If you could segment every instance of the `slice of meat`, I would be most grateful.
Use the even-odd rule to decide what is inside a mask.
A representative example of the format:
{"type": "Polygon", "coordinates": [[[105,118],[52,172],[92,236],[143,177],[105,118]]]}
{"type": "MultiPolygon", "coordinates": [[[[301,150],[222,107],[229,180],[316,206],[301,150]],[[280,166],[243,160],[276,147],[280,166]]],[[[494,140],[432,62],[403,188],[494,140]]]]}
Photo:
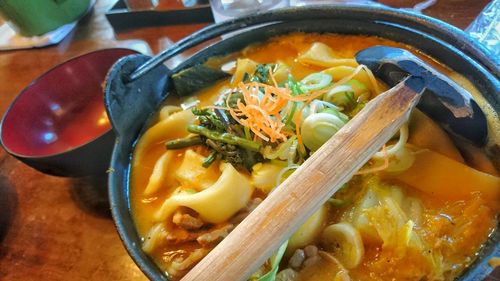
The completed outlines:
{"type": "Polygon", "coordinates": [[[254,209],[258,207],[258,206],[263,200],[260,198],[253,198],[248,204],[245,208],[240,211],[234,216],[231,218],[230,222],[234,224],[238,224],[242,222],[254,209]]]}
{"type": "Polygon", "coordinates": [[[216,228],[205,233],[201,235],[196,239],[198,243],[204,247],[209,247],[213,246],[217,244],[228,235],[230,231],[234,230],[234,225],[232,224],[226,224],[226,225],[219,227],[216,228]]]}
{"type": "Polygon", "coordinates": [[[166,231],[165,240],[166,238],[167,243],[172,245],[179,244],[196,241],[204,247],[211,247],[215,245],[228,235],[230,231],[234,228],[234,224],[226,224],[221,226],[217,226],[207,230],[195,231],[190,231],[180,227],[176,227],[170,230],[166,231]]]}
{"type": "Polygon", "coordinates": [[[172,220],[174,224],[186,230],[196,230],[202,227],[204,223],[201,219],[193,216],[189,214],[178,212],[177,211],[174,215],[172,220]]]}
{"type": "Polygon", "coordinates": [[[253,198],[249,203],[246,208],[246,209],[249,213],[251,212],[258,207],[259,204],[262,203],[263,199],[256,197],[258,198],[253,198]]]}
{"type": "Polygon", "coordinates": [[[191,252],[187,257],[179,256],[174,259],[169,265],[167,271],[171,274],[175,276],[181,276],[185,274],[187,270],[191,268],[203,258],[207,255],[210,249],[204,248],[199,248],[191,252]]]}
{"type": "Polygon", "coordinates": [[[190,232],[182,228],[178,227],[172,229],[167,231],[165,238],[168,244],[180,244],[182,243],[196,241],[199,235],[199,233],[194,232],[190,232]]]}

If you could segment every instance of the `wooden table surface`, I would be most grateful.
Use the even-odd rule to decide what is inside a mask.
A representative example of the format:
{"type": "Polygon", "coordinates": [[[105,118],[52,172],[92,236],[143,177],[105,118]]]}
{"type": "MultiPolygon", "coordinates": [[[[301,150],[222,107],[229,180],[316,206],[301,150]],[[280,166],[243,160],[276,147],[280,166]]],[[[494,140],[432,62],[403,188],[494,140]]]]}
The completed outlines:
{"type": "MultiPolygon", "coordinates": [[[[45,175],[25,165],[0,149],[0,280],[142,280],[146,279],[127,254],[115,230],[113,222],[109,215],[105,184],[90,184],[86,181],[45,175]]],[[[155,54],[164,47],[169,40],[176,41],[201,28],[204,24],[139,29],[125,32],[115,33],[103,15],[116,0],[97,0],[94,12],[78,25],[77,29],[58,45],[40,49],[4,52],[0,52],[0,116],[4,113],[19,92],[35,78],[50,68],[74,56],[105,47],[122,46],[143,46],[147,43],[155,54]]],[[[436,4],[423,12],[462,28],[466,28],[485,6],[490,1],[484,0],[438,0],[436,4]]],[[[420,1],[400,0],[385,0],[380,2],[396,7],[410,7],[420,1]]]]}

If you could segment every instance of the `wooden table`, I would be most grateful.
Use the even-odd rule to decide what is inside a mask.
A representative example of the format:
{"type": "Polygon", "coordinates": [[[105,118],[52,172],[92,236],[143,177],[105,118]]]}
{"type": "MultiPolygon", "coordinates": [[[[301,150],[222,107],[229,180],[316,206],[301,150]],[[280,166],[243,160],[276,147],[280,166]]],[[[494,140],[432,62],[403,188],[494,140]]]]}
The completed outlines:
{"type": "MultiPolygon", "coordinates": [[[[105,184],[93,185],[81,180],[48,176],[34,170],[23,164],[0,148],[0,280],[142,280],[146,279],[127,254],[115,230],[107,205],[105,184]]],[[[132,46],[146,42],[156,54],[169,40],[176,41],[204,26],[203,24],[149,28],[115,34],[103,14],[116,2],[112,0],[98,0],[93,13],[80,23],[77,29],[59,45],[41,49],[7,52],[0,52],[0,114],[2,115],[19,92],[35,78],[50,68],[74,56],[104,47],[121,46],[132,46]]],[[[489,1],[485,0],[439,0],[437,4],[425,11],[426,14],[436,17],[465,29],[489,1]]],[[[384,0],[379,1],[395,7],[410,7],[419,1],[384,0]]]]}

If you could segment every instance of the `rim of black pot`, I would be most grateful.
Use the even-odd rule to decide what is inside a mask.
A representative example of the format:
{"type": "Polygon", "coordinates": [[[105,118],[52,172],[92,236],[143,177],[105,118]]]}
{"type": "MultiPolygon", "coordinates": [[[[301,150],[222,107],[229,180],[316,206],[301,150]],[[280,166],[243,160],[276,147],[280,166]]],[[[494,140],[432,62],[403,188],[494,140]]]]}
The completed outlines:
{"type": "MultiPolygon", "coordinates": [[[[264,23],[274,23],[303,20],[312,15],[312,19],[318,20],[336,17],[361,21],[381,21],[406,26],[410,29],[425,33],[447,43],[451,46],[463,52],[465,56],[477,63],[477,71],[484,67],[493,75],[494,83],[498,89],[499,69],[499,64],[485,47],[477,42],[461,30],[439,20],[422,15],[390,8],[361,6],[339,5],[332,5],[328,6],[317,6],[302,8],[290,8],[263,13],[232,20],[209,26],[185,38],[161,53],[154,58],[136,74],[143,74],[161,64],[166,60],[192,47],[229,32],[264,23]]],[[[146,276],[152,280],[170,280],[150,258],[141,250],[139,237],[130,211],[129,192],[130,162],[132,152],[138,135],[132,136],[128,143],[119,142],[115,145],[112,156],[111,165],[113,171],[109,177],[109,192],[112,214],[119,234],[129,254],[146,276]],[[125,157],[129,160],[125,165],[119,161],[125,157]]],[[[167,70],[168,76],[193,61],[196,55],[172,71],[167,70]]],[[[384,38],[383,33],[378,36],[384,38]]]]}
{"type": "Polygon", "coordinates": [[[273,22],[302,20],[310,18],[317,20],[329,19],[341,13],[345,19],[357,19],[362,18],[369,21],[392,21],[396,24],[403,25],[411,25],[413,29],[417,29],[451,44],[468,56],[472,56],[496,76],[500,77],[500,58],[493,55],[490,50],[462,30],[438,19],[409,11],[380,6],[334,4],[330,5],[317,5],[306,7],[295,7],[278,9],[234,19],[208,26],[184,38],[160,53],[137,69],[131,76],[131,81],[147,72],[172,57],[190,48],[222,35],[252,26],[273,22]],[[342,14],[350,10],[351,15],[342,14]]]}

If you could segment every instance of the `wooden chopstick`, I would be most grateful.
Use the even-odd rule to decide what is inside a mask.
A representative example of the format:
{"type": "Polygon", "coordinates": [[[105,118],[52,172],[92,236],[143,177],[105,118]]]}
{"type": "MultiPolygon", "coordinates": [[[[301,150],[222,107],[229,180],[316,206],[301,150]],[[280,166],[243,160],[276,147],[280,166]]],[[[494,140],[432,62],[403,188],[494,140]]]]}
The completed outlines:
{"type": "Polygon", "coordinates": [[[181,281],[198,281],[202,280],[221,281],[245,280],[263,264],[276,250],[287,239],[346,182],[369,160],[371,156],[387,142],[408,119],[412,110],[418,101],[420,95],[405,85],[403,81],[388,91],[378,96],[366,104],[365,108],[352,119],[278,187],[241,223],[216,247],[185,276],[181,281]]]}

